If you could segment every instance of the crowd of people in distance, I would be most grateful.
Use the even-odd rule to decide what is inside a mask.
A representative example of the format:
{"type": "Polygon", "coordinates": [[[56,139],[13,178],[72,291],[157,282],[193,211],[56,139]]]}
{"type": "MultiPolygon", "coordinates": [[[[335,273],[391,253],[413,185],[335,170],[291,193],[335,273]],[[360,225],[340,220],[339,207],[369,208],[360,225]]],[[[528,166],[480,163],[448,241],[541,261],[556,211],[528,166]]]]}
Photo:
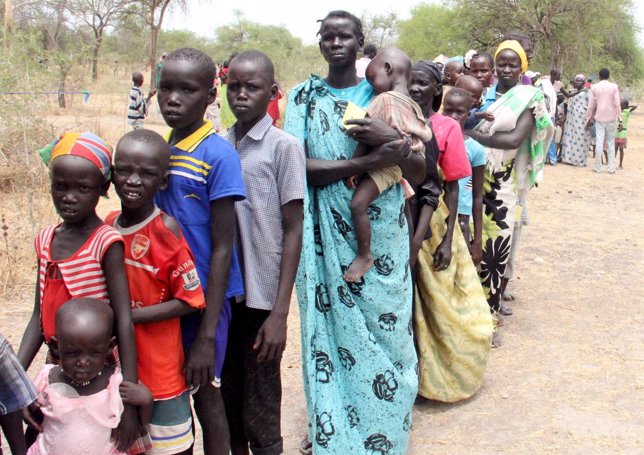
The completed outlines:
{"type": "Polygon", "coordinates": [[[319,23],[319,49],[329,68],[325,75],[314,75],[289,90],[283,129],[277,128],[280,92],[270,58],[254,49],[235,54],[219,69],[205,52],[184,47],[162,55],[154,87],[144,97],[142,73],[133,73],[127,117],[132,129],[113,148],[93,132],[66,132],[39,152],[49,169],[52,202],[62,221],[42,229],[35,240],[38,275],[32,314],[16,354],[0,334],[0,422],[13,454],[191,454],[195,440],[194,407],[206,455],[277,455],[284,452],[281,426],[281,360],[287,341],[287,316],[294,287],[299,305],[303,378],[309,426],[299,452],[320,455],[401,455],[407,453],[414,402],[427,399],[453,403],[473,396],[481,386],[491,349],[501,344],[500,328],[513,312],[508,284],[513,277],[522,229],[528,222],[528,194],[543,178],[545,163],[584,166],[595,137],[595,171],[601,172],[604,152],[610,173],[614,173],[616,147],[622,169],[630,113],[636,108],[621,98],[606,69],[599,70],[599,82],[589,87],[585,75],[577,74],[567,90],[556,68],[546,78],[528,69],[535,45],[521,32],[506,33],[494,50],[466,52],[465,56],[412,62],[402,49],[365,46],[361,20],[347,11],[332,11],[319,23]],[[144,127],[149,103],[154,95],[169,131],[164,137],[144,127]],[[122,207],[101,220],[95,209],[112,184],[122,207]],[[26,373],[44,343],[48,356],[32,384],[26,373]]]}

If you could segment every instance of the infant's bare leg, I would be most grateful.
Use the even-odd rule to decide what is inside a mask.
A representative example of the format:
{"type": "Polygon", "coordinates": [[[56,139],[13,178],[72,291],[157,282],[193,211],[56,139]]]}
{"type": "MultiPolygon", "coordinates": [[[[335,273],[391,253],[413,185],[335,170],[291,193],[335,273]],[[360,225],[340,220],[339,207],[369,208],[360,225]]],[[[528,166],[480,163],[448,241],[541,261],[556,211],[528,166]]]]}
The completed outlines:
{"type": "Polygon", "coordinates": [[[344,275],[344,279],[348,282],[356,282],[360,280],[373,264],[373,260],[370,249],[371,239],[371,226],[367,211],[369,206],[379,195],[379,190],[375,182],[369,176],[365,176],[359,183],[352,199],[350,207],[351,209],[353,222],[356,233],[358,248],[358,254],[344,275]]]}

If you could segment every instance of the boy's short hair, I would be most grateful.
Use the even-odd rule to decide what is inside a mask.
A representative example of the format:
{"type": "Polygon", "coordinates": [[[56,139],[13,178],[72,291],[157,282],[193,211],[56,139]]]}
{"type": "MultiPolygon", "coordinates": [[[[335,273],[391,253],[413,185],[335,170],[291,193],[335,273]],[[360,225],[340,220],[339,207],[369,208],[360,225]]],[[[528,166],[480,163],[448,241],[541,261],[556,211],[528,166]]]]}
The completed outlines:
{"type": "Polygon", "coordinates": [[[256,50],[248,50],[237,54],[230,60],[229,65],[236,63],[251,62],[259,64],[262,70],[259,74],[267,80],[271,85],[275,82],[274,73],[274,66],[272,60],[267,55],[260,51],[256,50]]]}
{"type": "Polygon", "coordinates": [[[468,111],[472,104],[472,96],[470,92],[466,90],[461,88],[454,87],[448,91],[445,95],[445,99],[455,97],[463,97],[466,101],[468,111]]]}
{"type": "Polygon", "coordinates": [[[132,82],[135,84],[140,84],[142,83],[144,78],[142,73],[137,71],[132,73],[132,82]]]}
{"type": "Polygon", "coordinates": [[[363,52],[364,55],[367,56],[373,55],[374,56],[378,53],[377,48],[374,44],[369,44],[365,45],[363,52]]]}
{"type": "Polygon", "coordinates": [[[605,68],[603,68],[599,70],[599,78],[604,80],[609,78],[610,77],[610,73],[609,69],[605,68]]]}
{"type": "Polygon", "coordinates": [[[148,144],[151,149],[160,151],[162,154],[162,162],[167,168],[169,165],[170,147],[166,140],[164,140],[162,136],[152,130],[143,128],[140,128],[129,132],[122,137],[117,144],[114,158],[115,162],[118,158],[118,151],[121,144],[125,141],[133,141],[148,144]]]}
{"type": "Polygon", "coordinates": [[[216,76],[216,68],[213,60],[206,54],[198,49],[190,48],[180,48],[171,52],[166,56],[165,61],[166,63],[172,61],[188,61],[194,63],[199,67],[198,74],[199,77],[207,88],[212,88],[214,80],[216,76]]]}

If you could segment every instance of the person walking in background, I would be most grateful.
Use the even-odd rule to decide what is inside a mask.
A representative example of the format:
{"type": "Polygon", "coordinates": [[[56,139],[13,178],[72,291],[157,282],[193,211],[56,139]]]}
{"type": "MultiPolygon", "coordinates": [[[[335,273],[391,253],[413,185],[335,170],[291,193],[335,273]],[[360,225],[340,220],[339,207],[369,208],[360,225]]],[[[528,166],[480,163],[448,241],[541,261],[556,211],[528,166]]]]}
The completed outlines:
{"type": "Polygon", "coordinates": [[[609,82],[610,71],[606,68],[602,68],[599,72],[600,81],[591,87],[590,92],[588,111],[588,115],[586,127],[589,127],[594,121],[596,132],[595,157],[595,166],[594,171],[598,173],[602,171],[602,152],[605,138],[607,143],[607,156],[608,170],[609,174],[615,173],[615,137],[617,129],[622,127],[622,117],[619,90],[617,84],[609,82]]]}
{"type": "Polygon", "coordinates": [[[167,55],[167,52],[163,52],[157,64],[156,72],[155,77],[155,88],[158,90],[160,79],[161,70],[162,70],[165,59],[167,55]]]}
{"type": "Polygon", "coordinates": [[[618,125],[618,129],[616,135],[615,143],[616,153],[619,152],[620,156],[619,161],[619,165],[618,169],[623,170],[623,165],[624,153],[627,146],[627,130],[628,122],[630,115],[638,106],[630,105],[628,100],[621,100],[621,109],[622,123],[618,125]]]}
{"type": "Polygon", "coordinates": [[[373,44],[367,44],[364,48],[363,53],[363,57],[357,60],[355,64],[357,76],[364,79],[367,67],[373,58],[377,55],[378,51],[377,47],[373,44]]]}
{"type": "Polygon", "coordinates": [[[151,98],[156,94],[156,90],[152,89],[145,98],[141,89],[144,79],[143,74],[139,72],[134,72],[132,75],[133,86],[130,90],[128,112],[128,125],[135,129],[143,128],[145,118],[148,113],[148,105],[151,98]]]}

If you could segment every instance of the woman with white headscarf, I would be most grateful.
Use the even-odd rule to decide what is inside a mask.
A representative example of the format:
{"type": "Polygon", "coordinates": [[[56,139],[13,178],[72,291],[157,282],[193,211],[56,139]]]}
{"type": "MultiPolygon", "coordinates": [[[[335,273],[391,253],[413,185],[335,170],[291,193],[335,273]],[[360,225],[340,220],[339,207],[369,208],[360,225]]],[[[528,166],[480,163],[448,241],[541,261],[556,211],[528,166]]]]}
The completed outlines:
{"type": "Polygon", "coordinates": [[[584,74],[579,74],[574,77],[573,86],[577,91],[569,92],[562,89],[561,92],[565,97],[569,98],[568,108],[562,143],[562,162],[581,167],[586,167],[587,156],[591,140],[591,136],[589,130],[585,128],[589,101],[589,89],[584,88],[586,80],[584,74]]]}

